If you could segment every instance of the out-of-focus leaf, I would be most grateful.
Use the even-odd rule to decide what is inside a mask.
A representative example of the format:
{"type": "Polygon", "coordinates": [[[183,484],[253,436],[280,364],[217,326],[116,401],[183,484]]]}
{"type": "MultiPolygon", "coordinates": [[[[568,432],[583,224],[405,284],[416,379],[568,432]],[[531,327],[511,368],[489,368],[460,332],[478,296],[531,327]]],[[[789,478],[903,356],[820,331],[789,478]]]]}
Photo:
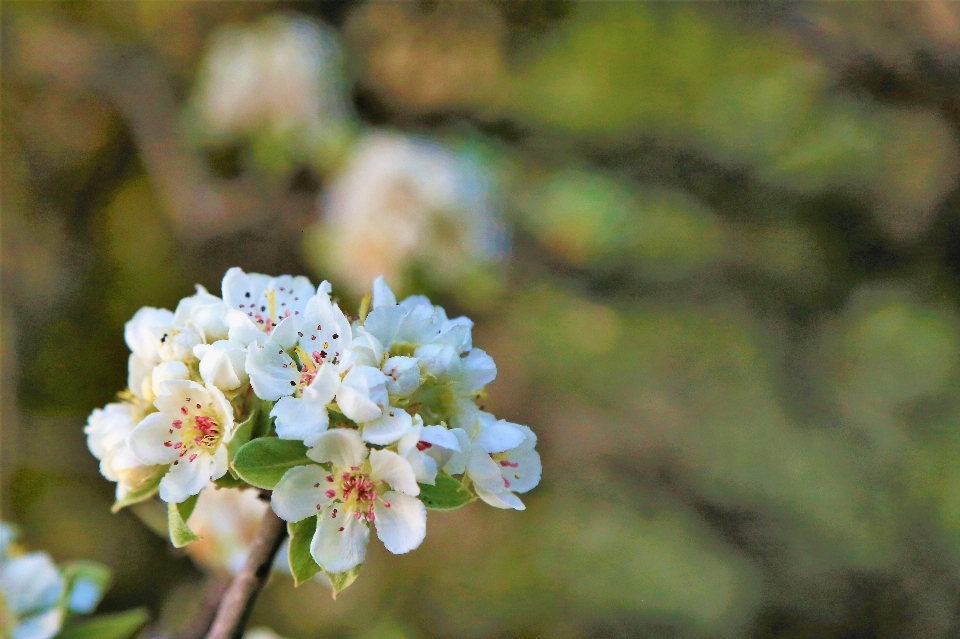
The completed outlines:
{"type": "Polygon", "coordinates": [[[92,613],[102,598],[111,580],[111,571],[104,565],[96,562],[81,560],[74,560],[62,565],[61,570],[64,580],[64,606],[72,612],[82,614],[92,613]]]}
{"type": "Polygon", "coordinates": [[[136,634],[146,623],[149,617],[145,608],[138,608],[132,610],[111,615],[98,616],[88,621],[67,627],[57,635],[55,639],[128,639],[136,634]]]}

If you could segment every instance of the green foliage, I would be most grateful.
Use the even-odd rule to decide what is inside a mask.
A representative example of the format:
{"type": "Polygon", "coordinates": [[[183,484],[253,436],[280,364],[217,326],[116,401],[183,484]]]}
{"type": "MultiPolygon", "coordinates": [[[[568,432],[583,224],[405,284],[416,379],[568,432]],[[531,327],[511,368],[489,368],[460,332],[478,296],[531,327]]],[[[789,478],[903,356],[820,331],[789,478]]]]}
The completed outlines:
{"type": "Polygon", "coordinates": [[[105,566],[96,562],[81,560],[74,560],[61,565],[61,571],[64,581],[64,607],[73,613],[86,614],[93,612],[101,600],[111,581],[111,571],[105,566]]]}
{"type": "Polygon", "coordinates": [[[199,496],[195,495],[180,503],[168,503],[168,519],[169,537],[175,548],[180,548],[192,542],[201,539],[189,527],[187,522],[195,507],[199,496]]]}
{"type": "Polygon", "coordinates": [[[428,509],[437,510],[455,510],[477,499],[470,490],[465,487],[460,481],[444,474],[438,474],[435,485],[419,484],[420,488],[419,498],[428,509]]]}
{"type": "Polygon", "coordinates": [[[330,583],[332,590],[332,595],[335,600],[338,594],[353,584],[360,572],[362,564],[345,572],[333,573],[324,572],[330,583]]]}
{"type": "Polygon", "coordinates": [[[142,607],[124,612],[108,615],[99,616],[83,622],[69,625],[56,635],[56,639],[128,639],[136,634],[146,623],[149,618],[147,611],[142,607]]]}
{"type": "Polygon", "coordinates": [[[158,491],[160,482],[169,469],[169,466],[160,465],[154,467],[136,488],[129,491],[123,498],[116,501],[111,508],[111,512],[116,513],[123,508],[146,500],[154,496],[158,491]]]}
{"type": "Polygon", "coordinates": [[[287,527],[290,539],[288,549],[288,561],[291,573],[297,586],[311,578],[321,570],[310,553],[310,545],[316,530],[317,522],[317,516],[311,516],[299,522],[290,522],[287,527]]]}
{"type": "MultiPolygon", "coordinates": [[[[259,400],[247,420],[237,426],[233,436],[227,444],[228,460],[231,465],[234,460],[240,448],[253,439],[264,437],[269,434],[272,424],[270,413],[273,403],[259,400]]],[[[231,466],[231,474],[235,472],[231,466]]]]}
{"type": "Polygon", "coordinates": [[[237,453],[232,466],[241,479],[254,486],[265,489],[272,489],[287,470],[293,467],[315,463],[306,456],[307,447],[301,442],[268,437],[253,440],[242,446],[237,453]]]}

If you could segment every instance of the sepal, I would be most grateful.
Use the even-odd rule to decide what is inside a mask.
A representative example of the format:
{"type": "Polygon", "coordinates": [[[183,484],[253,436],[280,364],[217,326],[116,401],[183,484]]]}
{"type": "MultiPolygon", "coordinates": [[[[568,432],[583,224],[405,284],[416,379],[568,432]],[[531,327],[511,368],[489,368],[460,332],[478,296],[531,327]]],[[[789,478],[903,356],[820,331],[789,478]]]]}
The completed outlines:
{"type": "Polygon", "coordinates": [[[168,503],[168,522],[169,536],[172,543],[176,548],[180,548],[192,542],[201,539],[189,527],[187,522],[197,503],[198,495],[194,495],[180,503],[168,503]]]}
{"type": "Polygon", "coordinates": [[[300,585],[318,573],[321,569],[310,553],[310,545],[316,530],[317,522],[317,517],[312,516],[297,522],[288,523],[288,531],[290,539],[288,549],[288,562],[296,586],[300,585]]]}
{"type": "Polygon", "coordinates": [[[337,598],[338,594],[350,586],[355,581],[359,574],[362,564],[356,566],[348,571],[336,573],[331,573],[323,571],[329,582],[332,590],[332,594],[333,600],[337,598]]]}
{"type": "Polygon", "coordinates": [[[152,497],[158,492],[160,481],[169,469],[169,465],[157,465],[154,469],[137,487],[131,490],[121,499],[116,500],[111,508],[111,512],[115,514],[125,507],[144,501],[152,497]]]}

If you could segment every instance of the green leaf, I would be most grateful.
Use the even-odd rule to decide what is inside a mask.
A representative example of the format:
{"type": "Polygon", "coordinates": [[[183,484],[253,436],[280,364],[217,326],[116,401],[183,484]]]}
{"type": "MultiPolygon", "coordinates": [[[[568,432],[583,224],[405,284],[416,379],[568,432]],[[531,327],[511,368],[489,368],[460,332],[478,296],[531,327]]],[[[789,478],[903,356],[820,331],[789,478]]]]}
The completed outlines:
{"type": "Polygon", "coordinates": [[[192,542],[201,539],[188,526],[186,523],[193,511],[197,502],[198,496],[194,495],[179,504],[175,503],[168,503],[168,521],[169,537],[175,548],[180,548],[192,542]]]}
{"type": "Polygon", "coordinates": [[[302,442],[269,437],[252,440],[240,448],[233,463],[233,467],[242,479],[253,486],[265,489],[273,489],[285,472],[291,468],[315,463],[306,456],[307,449],[302,442]]]}
{"type": "Polygon", "coordinates": [[[71,625],[65,628],[57,635],[55,639],[128,639],[134,636],[146,623],[149,617],[145,608],[138,608],[124,612],[110,615],[98,616],[82,623],[71,625]]]}
{"type": "Polygon", "coordinates": [[[246,482],[230,473],[225,473],[221,478],[212,481],[219,489],[226,489],[243,487],[247,486],[246,482]]]}
{"type": "Polygon", "coordinates": [[[311,516],[299,522],[288,523],[288,531],[290,538],[288,549],[288,561],[296,587],[313,577],[320,569],[310,553],[310,545],[317,526],[317,516],[311,516]]]}
{"type": "Polygon", "coordinates": [[[351,585],[356,579],[359,574],[362,565],[358,565],[348,571],[337,573],[330,573],[323,571],[330,582],[332,590],[333,599],[336,599],[338,594],[351,585]]]}
{"type": "Polygon", "coordinates": [[[170,467],[166,465],[154,466],[152,471],[146,476],[138,486],[128,492],[123,498],[116,501],[111,508],[111,512],[115,514],[124,507],[144,501],[152,497],[158,490],[159,483],[170,467]]]}
{"type": "Polygon", "coordinates": [[[254,407],[248,419],[243,422],[237,427],[231,440],[226,444],[228,453],[228,460],[232,462],[240,448],[253,439],[264,437],[270,433],[272,419],[270,415],[274,403],[260,400],[259,405],[254,407]]]}
{"type": "Polygon", "coordinates": [[[63,606],[72,613],[87,614],[92,613],[102,598],[111,580],[111,571],[105,566],[99,563],[85,560],[74,560],[61,565],[61,571],[64,581],[63,606]]]}
{"type": "Polygon", "coordinates": [[[459,481],[447,475],[437,475],[435,485],[421,484],[419,498],[428,509],[435,510],[455,510],[475,500],[476,496],[459,481]]]}

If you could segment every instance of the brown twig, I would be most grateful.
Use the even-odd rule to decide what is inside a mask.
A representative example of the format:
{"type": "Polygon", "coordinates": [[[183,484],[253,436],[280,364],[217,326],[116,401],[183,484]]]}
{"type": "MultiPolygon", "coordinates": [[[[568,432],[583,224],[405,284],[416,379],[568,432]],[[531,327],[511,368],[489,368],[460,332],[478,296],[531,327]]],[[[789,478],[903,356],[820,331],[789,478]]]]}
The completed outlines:
{"type": "Polygon", "coordinates": [[[268,508],[260,524],[257,534],[243,568],[233,579],[221,601],[207,639],[240,639],[258,594],[265,584],[269,576],[275,556],[287,533],[286,523],[277,516],[272,509],[268,508]]]}

